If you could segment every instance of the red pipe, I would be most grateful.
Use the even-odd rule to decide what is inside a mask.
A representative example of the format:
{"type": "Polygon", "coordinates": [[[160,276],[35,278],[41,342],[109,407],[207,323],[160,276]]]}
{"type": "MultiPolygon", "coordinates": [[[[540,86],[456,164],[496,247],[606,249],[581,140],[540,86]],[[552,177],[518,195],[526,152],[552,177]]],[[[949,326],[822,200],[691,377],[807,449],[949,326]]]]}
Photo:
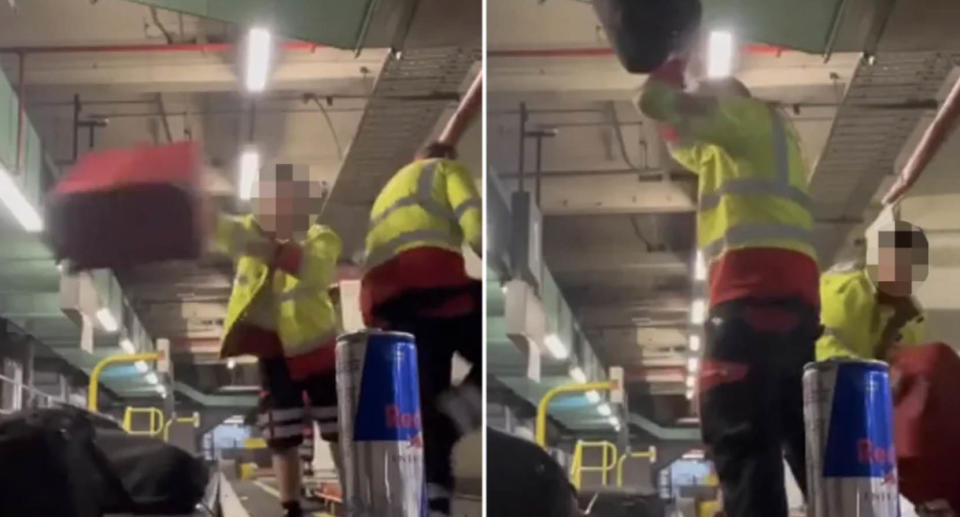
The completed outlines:
{"type": "Polygon", "coordinates": [[[16,170],[12,174],[19,175],[23,173],[24,165],[24,130],[26,121],[25,106],[26,102],[25,97],[25,65],[26,55],[22,53],[18,53],[18,86],[17,90],[18,114],[18,120],[16,138],[16,170]]]}
{"type": "MultiPolygon", "coordinates": [[[[602,57],[614,55],[613,48],[568,48],[546,49],[521,49],[487,50],[488,57],[518,58],[559,57],[602,57]]],[[[787,50],[781,47],[759,44],[748,44],[742,47],[743,51],[749,54],[780,55],[787,50]]]]}
{"type": "Polygon", "coordinates": [[[953,129],[960,113],[960,77],[958,79],[938,111],[933,121],[927,129],[902,170],[897,180],[884,197],[883,202],[887,204],[894,202],[908,190],[921,175],[953,129]]]}
{"type": "MultiPolygon", "coordinates": [[[[37,54],[87,53],[162,53],[185,52],[223,53],[235,50],[238,45],[231,43],[210,43],[206,44],[141,44],[58,46],[8,47],[0,47],[0,53],[37,54]]],[[[289,41],[281,44],[282,48],[289,50],[301,50],[314,51],[323,46],[312,43],[297,41],[289,41]]]]}

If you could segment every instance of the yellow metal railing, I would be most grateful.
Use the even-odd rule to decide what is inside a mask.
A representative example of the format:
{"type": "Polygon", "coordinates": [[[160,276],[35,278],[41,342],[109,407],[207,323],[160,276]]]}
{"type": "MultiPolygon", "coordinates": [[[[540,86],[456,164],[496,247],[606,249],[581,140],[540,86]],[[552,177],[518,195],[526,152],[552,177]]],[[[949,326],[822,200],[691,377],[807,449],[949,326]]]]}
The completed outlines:
{"type": "Polygon", "coordinates": [[[647,451],[637,451],[622,455],[617,463],[617,487],[623,487],[623,468],[624,464],[627,459],[647,459],[652,464],[656,462],[656,447],[651,445],[647,451]]]}
{"type": "Polygon", "coordinates": [[[103,370],[109,366],[121,363],[135,363],[139,361],[159,361],[162,357],[162,353],[148,353],[121,355],[110,356],[97,363],[90,375],[88,394],[88,410],[92,412],[98,412],[99,378],[103,370]]]}
{"type": "Polygon", "coordinates": [[[582,485],[582,472],[600,472],[602,477],[602,486],[607,486],[609,473],[615,469],[618,465],[617,456],[618,451],[616,445],[611,442],[605,441],[588,441],[578,440],[575,446],[571,471],[571,481],[579,491],[582,485]],[[583,451],[588,448],[599,448],[602,452],[602,460],[600,466],[583,466],[583,451]]]}
{"type": "Polygon", "coordinates": [[[130,434],[154,437],[159,435],[164,432],[164,421],[165,417],[163,411],[157,408],[149,407],[132,407],[128,406],[125,410],[123,422],[123,428],[130,434]],[[145,414],[149,415],[149,428],[146,430],[133,430],[133,417],[138,414],[145,414]]]}
{"type": "Polygon", "coordinates": [[[163,427],[163,437],[164,441],[168,441],[170,428],[174,423],[187,423],[192,424],[195,428],[199,428],[200,424],[199,413],[195,412],[191,417],[171,417],[163,427]]]}
{"type": "Polygon", "coordinates": [[[600,391],[610,391],[619,387],[616,382],[606,381],[596,382],[577,384],[577,383],[558,386],[548,391],[541,400],[538,406],[536,425],[536,441],[541,447],[546,448],[546,434],[547,412],[549,405],[554,398],[562,394],[587,392],[595,390],[600,391]]]}

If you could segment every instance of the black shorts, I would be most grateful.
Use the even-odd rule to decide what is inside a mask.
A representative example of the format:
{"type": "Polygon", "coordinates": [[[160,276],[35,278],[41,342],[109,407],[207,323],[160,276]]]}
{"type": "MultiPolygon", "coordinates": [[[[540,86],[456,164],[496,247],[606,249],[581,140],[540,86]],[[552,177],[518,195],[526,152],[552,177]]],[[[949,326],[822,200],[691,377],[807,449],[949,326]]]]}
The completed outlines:
{"type": "Polygon", "coordinates": [[[335,372],[331,371],[299,381],[292,381],[284,357],[274,359],[261,359],[259,363],[261,390],[259,405],[258,424],[269,447],[277,452],[299,446],[304,440],[304,434],[312,435],[310,421],[317,422],[322,438],[333,443],[339,439],[335,372]]]}

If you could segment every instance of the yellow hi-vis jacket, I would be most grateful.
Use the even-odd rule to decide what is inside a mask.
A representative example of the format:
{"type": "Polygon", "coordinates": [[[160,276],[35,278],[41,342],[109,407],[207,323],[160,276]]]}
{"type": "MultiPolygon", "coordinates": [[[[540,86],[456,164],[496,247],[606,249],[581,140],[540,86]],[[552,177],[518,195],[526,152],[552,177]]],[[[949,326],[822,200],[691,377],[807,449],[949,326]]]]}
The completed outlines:
{"type": "Polygon", "coordinates": [[[835,357],[852,357],[866,359],[887,359],[881,356],[890,345],[911,346],[925,343],[926,327],[922,311],[916,300],[911,300],[912,307],[908,310],[906,322],[897,322],[895,307],[878,302],[876,287],[864,267],[851,263],[836,265],[822,275],[820,284],[821,302],[821,321],[825,331],[816,344],[816,360],[823,360],[835,357]]]}
{"type": "Polygon", "coordinates": [[[366,241],[366,256],[365,267],[368,271],[389,260],[401,252],[418,247],[435,247],[460,252],[465,241],[479,254],[482,240],[482,202],[473,179],[465,168],[455,161],[443,159],[427,159],[416,161],[398,171],[388,182],[375,200],[370,217],[369,230],[366,241]]]}
{"type": "Polygon", "coordinates": [[[223,216],[218,219],[214,242],[219,250],[237,259],[236,275],[229,303],[220,356],[227,357],[241,353],[236,350],[237,337],[235,331],[239,322],[247,322],[267,330],[275,330],[281,343],[285,357],[292,358],[315,351],[319,348],[330,344],[337,334],[337,317],[328,291],[342,246],[340,238],[327,226],[313,225],[300,245],[302,251],[299,272],[292,274],[273,268],[262,258],[245,253],[249,240],[264,239],[252,215],[237,219],[223,216]]]}
{"type": "Polygon", "coordinates": [[[708,264],[730,250],[748,248],[777,248],[797,251],[817,260],[812,238],[811,202],[805,169],[796,137],[775,109],[755,99],[734,96],[715,98],[693,96],[655,81],[647,86],[639,100],[639,108],[650,118],[665,123],[677,133],[678,139],[669,145],[672,156],[682,165],[699,176],[699,194],[697,218],[697,244],[708,264]]]}

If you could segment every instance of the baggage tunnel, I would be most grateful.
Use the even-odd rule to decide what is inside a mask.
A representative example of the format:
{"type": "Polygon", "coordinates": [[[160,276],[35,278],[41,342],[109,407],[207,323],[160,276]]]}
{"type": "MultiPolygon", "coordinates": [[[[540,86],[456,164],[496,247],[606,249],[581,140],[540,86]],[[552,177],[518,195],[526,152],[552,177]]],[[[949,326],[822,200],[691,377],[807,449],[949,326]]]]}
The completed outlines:
{"type": "MultiPolygon", "coordinates": [[[[262,164],[278,162],[308,166],[311,182],[324,190],[313,211],[344,240],[339,275],[344,325],[355,329],[359,323],[357,256],[362,252],[371,204],[387,179],[444,126],[481,64],[481,14],[478,1],[330,2],[294,1],[275,5],[208,1],[41,0],[4,2],[0,7],[0,194],[6,207],[0,216],[0,396],[0,415],[63,404],[88,407],[92,371],[106,358],[119,355],[160,353],[160,357],[110,365],[97,378],[98,410],[122,423],[130,431],[167,440],[223,468],[222,494],[233,494],[225,515],[280,515],[269,455],[255,426],[259,376],[254,358],[219,359],[219,343],[233,280],[231,260],[217,257],[74,274],[57,264],[41,230],[47,192],[86,152],[188,141],[203,143],[203,187],[222,209],[242,214],[241,179],[251,154],[262,164]],[[252,72],[247,43],[248,30],[263,26],[271,28],[270,58],[264,91],[250,92],[246,86],[252,72]]],[[[459,500],[464,515],[479,515],[480,478],[479,445],[475,437],[464,440],[458,462],[459,500]]],[[[329,453],[318,443],[311,489],[318,508],[338,512],[340,494],[329,453]]],[[[481,134],[477,122],[460,144],[460,158],[479,181],[481,174],[481,134]]]]}
{"type": "MultiPolygon", "coordinates": [[[[545,445],[579,488],[583,509],[593,503],[596,515],[713,516],[718,508],[717,477],[701,443],[696,387],[706,313],[705,271],[695,249],[697,179],[671,158],[653,122],[642,115],[633,103],[646,76],[626,73],[605,38],[590,2],[489,0],[488,4],[488,155],[487,200],[488,425],[545,445]],[[546,403],[556,387],[600,382],[600,390],[564,393],[546,403]],[[624,394],[604,392],[603,383],[621,379],[624,394]]],[[[808,172],[814,207],[814,237],[821,270],[863,254],[865,228],[876,218],[883,199],[910,158],[930,151],[919,144],[958,79],[960,40],[948,29],[960,13],[952,2],[729,2],[704,0],[704,30],[720,40],[707,42],[708,56],[746,84],[754,96],[777,106],[797,130],[808,172]]],[[[901,201],[901,217],[926,230],[930,251],[929,277],[916,294],[926,315],[930,340],[956,344],[958,303],[951,287],[958,277],[956,210],[960,182],[953,170],[960,136],[948,136],[901,201]]],[[[791,511],[803,516],[803,498],[788,473],[785,480],[791,511]]],[[[910,515],[914,506],[903,500],[900,509],[910,515]]]]}

